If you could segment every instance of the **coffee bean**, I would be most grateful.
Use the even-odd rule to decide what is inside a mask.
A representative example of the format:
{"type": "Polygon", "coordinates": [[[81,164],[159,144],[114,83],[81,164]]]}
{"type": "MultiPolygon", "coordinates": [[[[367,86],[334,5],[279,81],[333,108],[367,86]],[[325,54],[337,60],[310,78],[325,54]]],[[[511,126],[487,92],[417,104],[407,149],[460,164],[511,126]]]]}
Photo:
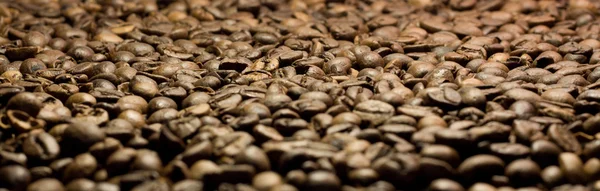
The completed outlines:
{"type": "Polygon", "coordinates": [[[0,178],[0,187],[12,190],[25,190],[30,182],[31,180],[31,175],[29,171],[25,168],[21,166],[17,165],[8,165],[1,168],[0,169],[0,174],[9,175],[10,173],[10,176],[2,176],[2,178],[0,178]]]}
{"type": "Polygon", "coordinates": [[[199,180],[203,180],[206,175],[216,174],[221,172],[221,169],[214,163],[210,161],[205,160],[201,160],[196,162],[192,165],[190,169],[192,178],[199,180]]]}
{"type": "Polygon", "coordinates": [[[235,159],[237,163],[242,164],[248,164],[254,166],[255,169],[259,171],[263,171],[270,170],[271,166],[267,155],[261,150],[258,147],[250,146],[237,155],[235,159]]]}
{"type": "Polygon", "coordinates": [[[462,98],[462,103],[463,103],[470,106],[480,106],[486,102],[485,94],[479,89],[475,88],[463,88],[459,90],[459,92],[462,98]]]}
{"type": "Polygon", "coordinates": [[[33,159],[47,160],[51,160],[57,157],[60,153],[60,147],[56,139],[49,134],[44,132],[35,133],[31,133],[28,137],[23,143],[23,152],[29,157],[33,159]]]}
{"type": "Polygon", "coordinates": [[[178,182],[173,185],[173,190],[178,191],[187,191],[198,190],[202,190],[204,185],[203,184],[202,182],[193,180],[183,180],[178,182]]]}
{"type": "Polygon", "coordinates": [[[374,52],[369,52],[367,53],[361,54],[357,56],[357,60],[360,68],[371,68],[382,67],[384,63],[382,57],[378,54],[374,52]]]}
{"type": "Polygon", "coordinates": [[[116,106],[117,107],[123,112],[127,112],[127,110],[131,110],[144,114],[147,112],[148,107],[148,103],[143,97],[139,96],[131,95],[127,95],[129,96],[124,96],[118,99],[116,106]]]}
{"type": "Polygon", "coordinates": [[[584,170],[587,176],[591,179],[597,179],[600,174],[600,160],[595,158],[594,158],[587,160],[584,165],[584,170]]]}
{"type": "Polygon", "coordinates": [[[37,166],[39,167],[34,167],[29,169],[30,173],[31,173],[32,181],[33,181],[41,179],[48,177],[51,177],[53,173],[51,168],[47,166],[37,166]]]}
{"type": "Polygon", "coordinates": [[[460,157],[456,150],[455,150],[451,147],[444,145],[428,145],[424,147],[423,147],[421,151],[421,155],[427,157],[429,157],[441,160],[446,162],[451,165],[456,166],[458,165],[460,161],[460,157]]]}
{"type": "Polygon", "coordinates": [[[136,155],[132,162],[131,163],[131,168],[137,170],[154,170],[159,171],[162,167],[162,162],[156,152],[150,150],[140,149],[141,150],[137,150],[136,155]]]}
{"type": "Polygon", "coordinates": [[[122,45],[118,50],[121,51],[125,51],[133,53],[136,56],[147,56],[153,52],[154,52],[155,49],[151,46],[144,43],[133,42],[122,45]]]}
{"type": "Polygon", "coordinates": [[[479,191],[477,190],[484,191],[490,191],[497,190],[496,187],[493,186],[489,184],[485,183],[483,183],[479,182],[472,185],[468,190],[471,191],[479,191]]]}
{"type": "Polygon", "coordinates": [[[51,178],[44,178],[31,183],[27,188],[27,191],[36,191],[51,190],[55,190],[60,191],[65,190],[64,186],[63,185],[59,180],[51,178]]]}
{"type": "Polygon", "coordinates": [[[559,156],[558,160],[561,169],[564,174],[566,179],[570,182],[576,184],[580,182],[583,182],[587,180],[587,176],[585,174],[583,170],[583,163],[579,157],[575,154],[571,153],[561,153],[559,156]]]}
{"type": "Polygon", "coordinates": [[[95,189],[99,191],[116,191],[120,189],[116,184],[105,182],[100,182],[95,185],[95,189]]]}
{"type": "Polygon", "coordinates": [[[451,177],[451,176],[456,173],[452,166],[448,163],[437,159],[429,158],[423,158],[418,162],[420,162],[419,167],[419,175],[424,178],[425,181],[430,181],[438,179],[447,177],[451,177]]]}
{"type": "Polygon", "coordinates": [[[253,186],[258,190],[268,190],[272,189],[272,188],[280,185],[283,184],[282,178],[277,173],[273,172],[264,172],[257,174],[254,178],[252,182],[253,186]]]}
{"type": "Polygon", "coordinates": [[[465,176],[466,180],[470,181],[477,180],[484,180],[496,174],[500,174],[505,165],[503,161],[499,158],[495,156],[491,155],[479,154],[481,155],[476,155],[468,158],[463,161],[460,165],[457,170],[461,175],[465,176]]]}
{"type": "Polygon", "coordinates": [[[323,171],[315,171],[308,174],[306,182],[306,187],[307,189],[316,190],[339,190],[341,185],[341,183],[339,179],[333,174],[329,172],[323,171]]]}
{"type": "Polygon", "coordinates": [[[539,181],[541,170],[539,166],[533,161],[525,159],[520,159],[512,162],[506,167],[505,175],[510,179],[513,184],[520,185],[529,185],[534,184],[539,181]]]}
{"type": "Polygon", "coordinates": [[[465,190],[460,184],[451,180],[447,179],[438,179],[433,181],[432,181],[430,185],[429,186],[429,190],[445,190],[460,191],[465,190]]]}
{"type": "Polygon", "coordinates": [[[405,185],[410,186],[410,181],[415,179],[415,175],[417,175],[418,171],[418,160],[413,155],[405,154],[397,154],[396,156],[381,158],[374,162],[373,163],[373,167],[380,175],[380,177],[393,182],[407,184],[405,185]]]}
{"type": "Polygon", "coordinates": [[[76,156],[71,163],[67,165],[64,171],[64,175],[63,180],[68,182],[68,181],[77,179],[87,177],[91,175],[95,172],[98,165],[96,160],[92,155],[88,153],[84,153],[76,156]]]}
{"type": "Polygon", "coordinates": [[[82,178],[81,178],[69,182],[66,186],[65,184],[65,190],[69,191],[72,190],[90,190],[94,189],[96,185],[95,182],[92,181],[88,179],[82,178]]]}
{"type": "Polygon", "coordinates": [[[119,114],[118,118],[121,119],[127,120],[132,125],[137,128],[140,128],[146,124],[145,120],[141,113],[138,112],[133,110],[125,110],[119,114]]]}
{"type": "Polygon", "coordinates": [[[35,94],[27,92],[23,92],[15,95],[9,100],[6,106],[9,109],[21,109],[27,113],[32,116],[36,116],[43,106],[42,100],[37,99],[37,97],[35,94]]]}
{"type": "Polygon", "coordinates": [[[394,107],[384,102],[374,100],[370,100],[368,101],[362,102],[356,105],[354,112],[355,113],[361,117],[365,121],[369,121],[371,124],[376,125],[382,123],[385,118],[393,116],[395,112],[394,107]]]}
{"type": "Polygon", "coordinates": [[[579,153],[582,149],[581,150],[581,146],[572,133],[563,127],[562,127],[558,125],[552,125],[548,131],[548,134],[551,139],[552,140],[559,146],[566,151],[579,153]]]}
{"type": "Polygon", "coordinates": [[[65,103],[67,107],[72,108],[79,104],[81,104],[91,106],[96,104],[97,102],[96,98],[93,96],[87,93],[76,93],[68,97],[65,103]]]}
{"type": "Polygon", "coordinates": [[[153,98],[158,92],[159,91],[157,83],[155,81],[148,77],[140,75],[135,75],[132,79],[130,83],[130,88],[132,92],[133,93],[142,97],[147,98],[145,99],[153,98]]]}
{"type": "Polygon", "coordinates": [[[516,143],[494,143],[490,145],[490,151],[495,155],[500,157],[504,159],[504,160],[511,161],[515,159],[522,158],[523,158],[529,155],[531,151],[530,150],[527,146],[516,143]]]}
{"type": "Polygon", "coordinates": [[[87,123],[78,122],[69,125],[64,131],[62,138],[61,144],[64,144],[64,146],[70,148],[64,151],[74,152],[76,153],[87,150],[90,146],[97,142],[102,141],[105,137],[105,133],[97,126],[93,124],[87,123]]]}

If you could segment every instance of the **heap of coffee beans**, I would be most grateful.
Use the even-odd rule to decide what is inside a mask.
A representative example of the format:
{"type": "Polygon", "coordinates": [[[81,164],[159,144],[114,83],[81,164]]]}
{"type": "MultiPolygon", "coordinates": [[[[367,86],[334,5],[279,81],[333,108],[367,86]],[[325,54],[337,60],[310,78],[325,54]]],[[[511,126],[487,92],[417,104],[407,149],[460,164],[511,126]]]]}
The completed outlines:
{"type": "Polygon", "coordinates": [[[600,1],[593,0],[78,0],[11,0],[0,2],[0,191],[303,191],[600,191],[600,1]]]}

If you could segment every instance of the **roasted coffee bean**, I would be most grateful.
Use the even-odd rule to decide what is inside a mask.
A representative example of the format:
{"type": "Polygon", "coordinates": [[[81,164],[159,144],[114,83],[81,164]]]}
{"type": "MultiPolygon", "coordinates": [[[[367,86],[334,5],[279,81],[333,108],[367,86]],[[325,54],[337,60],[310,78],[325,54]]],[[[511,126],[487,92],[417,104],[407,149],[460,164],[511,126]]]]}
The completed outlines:
{"type": "Polygon", "coordinates": [[[309,173],[306,180],[306,189],[315,190],[339,190],[341,186],[341,183],[338,177],[335,176],[335,174],[325,171],[316,171],[309,173]]]}
{"type": "Polygon", "coordinates": [[[476,155],[468,158],[463,161],[457,169],[460,174],[464,176],[464,178],[468,181],[480,180],[484,180],[490,178],[494,175],[501,174],[505,164],[501,159],[495,156],[491,155],[479,154],[481,155],[476,155]]]}
{"type": "Polygon", "coordinates": [[[529,147],[526,146],[521,144],[515,143],[494,143],[489,146],[490,151],[495,155],[500,157],[507,161],[511,161],[516,159],[523,158],[529,155],[531,151],[530,151],[529,147]]]}
{"type": "Polygon", "coordinates": [[[446,190],[449,191],[461,191],[465,190],[460,184],[454,181],[447,179],[438,179],[433,181],[432,181],[430,185],[429,186],[429,190],[436,191],[446,190]]]}
{"type": "Polygon", "coordinates": [[[95,143],[101,141],[106,137],[105,132],[100,129],[97,125],[89,123],[78,122],[69,125],[64,131],[62,135],[61,148],[64,146],[66,148],[60,150],[67,152],[73,152],[75,153],[87,150],[91,146],[95,143]]]}
{"type": "Polygon", "coordinates": [[[13,96],[8,102],[6,106],[7,109],[18,109],[23,111],[27,113],[32,116],[37,116],[38,112],[42,109],[43,105],[44,104],[42,100],[39,100],[37,96],[33,93],[26,92],[22,92],[13,96]]]}
{"type": "Polygon", "coordinates": [[[56,139],[49,134],[44,132],[32,132],[26,139],[23,143],[23,151],[30,159],[47,160],[51,160],[56,158],[60,153],[60,147],[56,139]]]}
{"type": "Polygon", "coordinates": [[[570,152],[580,153],[582,149],[580,144],[576,139],[573,134],[564,127],[563,126],[555,125],[551,125],[550,129],[548,131],[548,135],[552,141],[553,141],[564,150],[570,152]]]}
{"type": "Polygon", "coordinates": [[[204,185],[203,184],[202,182],[193,180],[183,180],[178,182],[173,185],[172,190],[177,191],[187,191],[198,190],[202,190],[204,185]]]}
{"type": "Polygon", "coordinates": [[[395,113],[395,109],[389,104],[384,102],[373,100],[362,102],[356,105],[354,112],[361,117],[363,121],[367,121],[374,125],[377,125],[383,122],[387,117],[392,117],[395,113]]]}
{"type": "Polygon", "coordinates": [[[72,95],[66,100],[65,105],[70,108],[76,107],[76,105],[81,104],[89,106],[92,106],[96,104],[97,102],[96,98],[93,96],[87,93],[76,93],[72,95]]]}
{"type": "Polygon", "coordinates": [[[597,179],[600,174],[600,159],[594,158],[587,160],[584,165],[584,170],[589,179],[597,179]]]}
{"type": "Polygon", "coordinates": [[[117,184],[105,182],[100,182],[95,185],[95,189],[99,191],[116,191],[120,189],[117,184]]]}
{"type": "Polygon", "coordinates": [[[270,190],[273,188],[283,184],[283,182],[282,177],[278,174],[274,172],[264,172],[257,174],[254,178],[252,182],[253,187],[257,189],[258,190],[270,190]]]}
{"type": "Polygon", "coordinates": [[[59,180],[51,178],[43,178],[45,179],[40,179],[36,181],[31,183],[27,188],[27,191],[35,191],[52,190],[61,191],[65,190],[64,186],[59,180]]]}
{"type": "Polygon", "coordinates": [[[158,92],[159,91],[157,83],[152,79],[148,77],[141,75],[138,75],[134,76],[129,84],[130,91],[135,94],[145,98],[148,99],[153,98],[158,92]]]}
{"type": "Polygon", "coordinates": [[[31,175],[29,171],[24,167],[17,165],[7,165],[0,168],[0,174],[6,175],[1,177],[0,180],[0,187],[11,190],[25,190],[28,186],[31,180],[31,175]]]}
{"type": "Polygon", "coordinates": [[[91,190],[95,188],[96,184],[96,183],[88,179],[82,178],[81,178],[69,182],[66,186],[65,184],[65,190],[69,190],[67,191],[74,190],[91,190]]]}
{"type": "Polygon", "coordinates": [[[531,155],[532,159],[536,161],[540,165],[544,166],[552,164],[556,164],[558,156],[562,151],[560,147],[559,147],[555,144],[549,141],[545,140],[538,140],[534,142],[533,142],[531,146],[531,155]]]}
{"type": "Polygon", "coordinates": [[[84,154],[77,155],[70,164],[69,164],[65,167],[64,172],[63,180],[69,182],[67,181],[74,180],[80,178],[88,177],[93,174],[96,170],[98,164],[96,160],[92,155],[88,153],[84,153],[84,154]]]}
{"type": "Polygon", "coordinates": [[[455,150],[451,147],[444,145],[428,145],[424,147],[423,147],[421,151],[421,155],[427,157],[438,159],[446,162],[451,165],[456,166],[458,165],[460,161],[460,157],[457,151],[455,150]]]}
{"type": "Polygon", "coordinates": [[[587,177],[583,169],[584,165],[580,158],[576,154],[570,153],[561,153],[559,156],[558,160],[560,167],[560,168],[564,174],[566,179],[570,182],[574,184],[578,184],[578,183],[587,181],[587,177]]]}
{"type": "Polygon", "coordinates": [[[513,184],[518,185],[532,185],[536,183],[540,180],[540,176],[541,170],[540,168],[534,161],[526,159],[520,159],[514,161],[507,165],[505,175],[510,179],[513,184]]]}
{"type": "Polygon", "coordinates": [[[399,184],[405,184],[406,186],[410,186],[412,180],[415,180],[418,170],[419,165],[418,160],[415,155],[405,154],[397,154],[393,156],[381,158],[373,162],[373,169],[377,171],[383,179],[399,184]]]}

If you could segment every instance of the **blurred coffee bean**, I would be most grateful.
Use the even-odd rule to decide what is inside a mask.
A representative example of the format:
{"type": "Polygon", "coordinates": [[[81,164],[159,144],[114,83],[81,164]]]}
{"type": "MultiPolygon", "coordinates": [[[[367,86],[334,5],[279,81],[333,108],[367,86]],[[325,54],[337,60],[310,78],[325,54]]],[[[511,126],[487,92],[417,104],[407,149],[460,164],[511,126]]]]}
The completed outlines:
{"type": "Polygon", "coordinates": [[[59,180],[51,178],[44,178],[31,183],[27,188],[27,191],[37,191],[50,190],[63,191],[65,190],[64,186],[59,180]]]}
{"type": "Polygon", "coordinates": [[[62,135],[61,148],[64,146],[66,148],[60,150],[76,153],[84,151],[88,149],[92,145],[97,142],[102,141],[106,136],[103,130],[102,130],[96,125],[88,123],[78,122],[69,125],[64,131],[62,135]]]}
{"type": "Polygon", "coordinates": [[[0,168],[0,174],[2,174],[5,176],[1,176],[0,181],[0,187],[5,188],[11,190],[25,190],[28,186],[31,180],[31,175],[29,171],[24,167],[17,165],[7,165],[0,168]]]}
{"type": "Polygon", "coordinates": [[[306,189],[313,190],[339,190],[341,186],[341,183],[339,179],[335,174],[325,171],[315,171],[308,174],[306,182],[306,189]]]}
{"type": "Polygon", "coordinates": [[[436,191],[443,191],[441,190],[448,191],[461,191],[465,190],[460,184],[451,180],[447,179],[439,179],[432,181],[430,185],[429,186],[429,190],[436,191]]]}
{"type": "Polygon", "coordinates": [[[524,159],[520,159],[512,162],[506,167],[505,175],[510,179],[513,184],[518,185],[532,185],[538,182],[540,178],[541,169],[535,162],[530,160],[524,159]]]}
{"type": "Polygon", "coordinates": [[[254,178],[252,184],[257,190],[270,190],[275,187],[279,185],[283,184],[283,182],[281,176],[274,172],[264,172],[257,174],[254,178]]]}
{"type": "Polygon", "coordinates": [[[583,163],[580,158],[576,154],[570,153],[560,153],[558,161],[561,169],[564,174],[566,179],[570,182],[574,184],[578,184],[578,183],[587,181],[587,177],[584,172],[583,169],[583,163]]]}
{"type": "Polygon", "coordinates": [[[464,176],[465,180],[469,181],[480,180],[485,180],[493,175],[502,174],[502,170],[505,164],[501,159],[495,156],[491,155],[479,154],[481,155],[476,155],[468,158],[463,161],[457,169],[460,174],[464,176]]]}

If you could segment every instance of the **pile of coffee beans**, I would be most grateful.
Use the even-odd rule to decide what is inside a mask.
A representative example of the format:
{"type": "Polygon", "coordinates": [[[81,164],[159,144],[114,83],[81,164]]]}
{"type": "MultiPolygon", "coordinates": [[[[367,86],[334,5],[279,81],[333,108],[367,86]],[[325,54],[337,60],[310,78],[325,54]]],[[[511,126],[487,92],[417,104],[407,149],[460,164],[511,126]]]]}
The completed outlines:
{"type": "Polygon", "coordinates": [[[600,186],[600,1],[594,0],[10,0],[0,2],[0,191],[322,191],[599,191],[600,186]]]}

